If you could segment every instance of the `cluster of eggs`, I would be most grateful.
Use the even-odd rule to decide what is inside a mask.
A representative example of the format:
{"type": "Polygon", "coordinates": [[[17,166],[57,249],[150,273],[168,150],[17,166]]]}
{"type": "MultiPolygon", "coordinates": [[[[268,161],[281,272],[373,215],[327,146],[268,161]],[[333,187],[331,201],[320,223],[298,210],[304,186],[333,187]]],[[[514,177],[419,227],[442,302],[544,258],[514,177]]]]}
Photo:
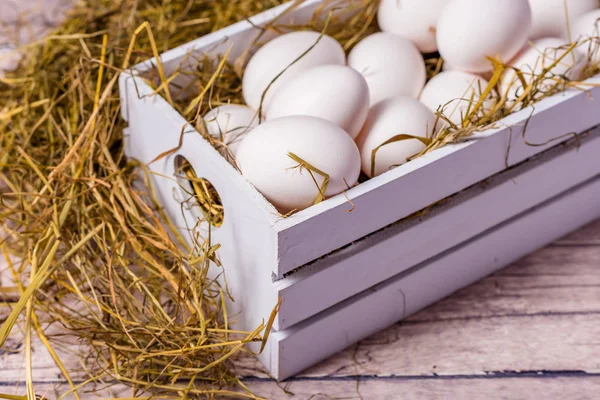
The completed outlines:
{"type": "Polygon", "coordinates": [[[273,204],[282,212],[307,208],[318,198],[339,194],[357,183],[361,170],[369,177],[380,175],[424,150],[426,141],[442,128],[436,112],[444,116],[444,123],[461,124],[473,101],[480,101],[484,109],[493,105],[493,98],[480,99],[488,83],[486,76],[493,68],[493,59],[510,64],[523,73],[516,80],[514,69],[508,69],[498,85],[509,100],[516,100],[523,90],[524,80],[532,80],[549,66],[558,75],[576,75],[587,57],[575,50],[572,57],[562,57],[569,42],[584,36],[598,36],[596,23],[600,16],[598,0],[381,0],[377,20],[382,31],[364,38],[346,55],[341,45],[330,36],[310,31],[299,31],[285,34],[265,43],[250,60],[244,72],[242,87],[246,105],[222,105],[211,110],[204,118],[208,132],[225,143],[243,175],[273,204]],[[438,52],[445,61],[444,70],[427,82],[423,53],[438,52]]]}

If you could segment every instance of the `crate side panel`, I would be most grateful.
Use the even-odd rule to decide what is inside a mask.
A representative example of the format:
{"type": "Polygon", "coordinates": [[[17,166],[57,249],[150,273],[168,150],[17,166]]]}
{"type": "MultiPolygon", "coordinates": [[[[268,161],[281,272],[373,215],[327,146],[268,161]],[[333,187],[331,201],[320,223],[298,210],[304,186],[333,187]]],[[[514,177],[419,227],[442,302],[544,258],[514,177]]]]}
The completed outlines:
{"type": "Polygon", "coordinates": [[[136,158],[145,163],[149,163],[163,152],[178,146],[182,131],[191,132],[193,128],[185,125],[181,118],[166,101],[159,96],[153,94],[153,89],[142,79],[133,73],[125,72],[120,75],[120,92],[123,118],[128,122],[130,130],[131,151],[128,155],[136,158]]]}
{"type": "MultiPolygon", "coordinates": [[[[182,205],[191,195],[190,188],[184,189],[185,182],[178,181],[175,160],[180,154],[190,162],[198,176],[211,182],[221,197],[225,213],[223,226],[209,230],[212,242],[221,244],[218,255],[223,267],[228,289],[235,295],[235,301],[230,303],[230,316],[237,316],[237,327],[244,330],[253,330],[268,316],[277,302],[277,293],[272,284],[272,267],[275,263],[276,245],[276,234],[268,218],[268,209],[260,206],[260,196],[220,154],[194,130],[186,124],[160,96],[149,96],[153,92],[142,80],[137,80],[137,89],[132,89],[135,79],[126,80],[127,86],[128,122],[126,146],[128,157],[134,158],[145,164],[152,175],[153,187],[172,223],[191,246],[194,241],[192,233],[201,214],[182,205]]],[[[204,238],[208,237],[208,223],[202,223],[198,228],[204,238]]],[[[222,270],[214,267],[213,272],[218,275],[222,270]]]]}
{"type": "MultiPolygon", "coordinates": [[[[513,131],[514,138],[510,149],[507,149],[508,165],[514,165],[542,151],[570,138],[574,135],[600,124],[600,86],[588,91],[573,90],[557,94],[523,111],[523,113],[535,113],[531,119],[525,121],[526,127],[513,131]]],[[[600,76],[586,81],[591,85],[600,85],[600,76]]]]}
{"type": "Polygon", "coordinates": [[[276,282],[279,287],[283,305],[278,315],[276,329],[285,329],[343,300],[459,244],[492,227],[600,173],[598,158],[600,151],[600,129],[597,128],[586,137],[552,149],[533,160],[496,176],[467,190],[433,209],[424,216],[415,218],[372,234],[342,250],[333,253],[303,268],[289,277],[276,282]],[[320,295],[307,296],[307,292],[320,295]],[[340,281],[344,284],[331,284],[340,281]]]}
{"type": "MultiPolygon", "coordinates": [[[[573,90],[543,100],[532,109],[526,109],[511,115],[498,123],[499,128],[479,133],[475,139],[459,144],[445,146],[353,188],[324,202],[277,222],[279,232],[278,249],[279,266],[277,274],[280,278],[286,273],[367,235],[466,188],[569,138],[568,132],[582,132],[600,124],[600,103],[593,98],[600,96],[600,87],[594,87],[588,92],[573,90]],[[523,128],[527,125],[526,142],[523,138],[523,128]]],[[[589,84],[600,83],[600,77],[588,80],[589,84]]]]}
{"type": "Polygon", "coordinates": [[[273,340],[278,342],[279,369],[271,372],[281,379],[285,379],[329,356],[409,315],[505,266],[536,249],[599,217],[600,179],[597,178],[481,236],[433,261],[364,292],[345,302],[285,331],[277,332],[273,335],[273,340]]]}

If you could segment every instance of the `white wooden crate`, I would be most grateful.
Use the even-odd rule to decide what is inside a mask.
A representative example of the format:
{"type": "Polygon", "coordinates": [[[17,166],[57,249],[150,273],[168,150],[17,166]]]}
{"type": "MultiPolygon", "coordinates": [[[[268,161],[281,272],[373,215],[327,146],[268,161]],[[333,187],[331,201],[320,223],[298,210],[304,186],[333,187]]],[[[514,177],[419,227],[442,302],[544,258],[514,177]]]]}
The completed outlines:
{"type": "MultiPolygon", "coordinates": [[[[164,151],[177,147],[183,131],[182,147],[176,152],[150,164],[159,197],[175,224],[185,233],[196,222],[194,212],[181,206],[184,195],[175,177],[176,156],[185,156],[199,176],[211,181],[221,197],[225,212],[223,226],[211,230],[214,241],[222,245],[219,255],[225,267],[228,284],[236,300],[232,307],[238,315],[238,327],[253,330],[281,298],[282,304],[270,342],[261,359],[273,375],[282,380],[375,331],[439,299],[600,215],[600,204],[581,193],[598,195],[600,184],[593,179],[600,173],[600,132],[593,131],[578,140],[579,145],[557,145],[568,137],[538,147],[525,144],[522,127],[529,118],[526,134],[528,143],[543,143],[570,132],[584,132],[600,123],[600,107],[593,97],[600,94],[600,87],[587,92],[572,90],[543,100],[533,108],[520,111],[502,120],[498,128],[479,133],[473,141],[446,146],[350,189],[344,198],[341,194],[284,219],[273,206],[161,97],[153,94],[153,89],[136,75],[153,68],[152,60],[135,67],[135,72],[122,74],[120,83],[123,117],[130,123],[126,131],[126,154],[148,164],[164,151]],[[405,218],[451,195],[449,199],[422,217],[405,218]]],[[[169,73],[189,61],[190,55],[223,54],[229,47],[232,61],[245,50],[258,32],[257,27],[280,15],[289,5],[283,5],[162,54],[161,59],[169,73]]],[[[321,0],[310,0],[284,17],[289,21],[309,18],[321,0]]],[[[600,83],[598,76],[589,83],[600,83]]]]}

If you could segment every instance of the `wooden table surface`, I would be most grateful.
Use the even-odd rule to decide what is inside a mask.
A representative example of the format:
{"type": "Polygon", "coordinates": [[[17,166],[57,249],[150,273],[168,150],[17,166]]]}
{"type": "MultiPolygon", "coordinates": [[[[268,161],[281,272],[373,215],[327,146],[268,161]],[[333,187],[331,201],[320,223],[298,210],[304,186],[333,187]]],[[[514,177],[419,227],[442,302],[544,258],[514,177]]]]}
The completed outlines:
{"type": "MultiPolygon", "coordinates": [[[[429,308],[359,343],[279,385],[270,380],[256,360],[247,357],[238,361],[237,371],[247,385],[259,395],[272,399],[329,399],[333,398],[400,399],[600,399],[600,220],[443,300],[429,308]],[[286,394],[282,388],[296,395],[286,394]]],[[[34,342],[34,377],[37,392],[51,399],[68,387],[43,346],[34,342]]],[[[11,352],[0,349],[0,393],[25,394],[24,382],[25,372],[23,351],[11,352]]],[[[82,392],[82,399],[104,396],[130,396],[129,389],[118,388],[93,394],[82,392]]],[[[82,380],[81,367],[75,359],[66,355],[67,367],[77,379],[82,380]]],[[[7,11],[20,1],[0,0],[0,20],[10,15],[7,11]]],[[[40,7],[46,12],[40,23],[46,24],[57,16],[56,8],[40,7]]],[[[19,345],[22,335],[17,331],[4,348],[22,349],[19,345]]],[[[40,4],[40,0],[25,0],[20,4],[33,3],[40,4]]],[[[70,0],[51,0],[53,5],[70,0]]],[[[362,322],[357,314],[357,325],[362,322]]]]}
{"type": "MultiPolygon", "coordinates": [[[[600,220],[582,229],[422,311],[336,355],[280,385],[296,395],[291,397],[265,375],[258,363],[249,357],[238,362],[238,371],[245,383],[259,395],[272,399],[328,399],[332,398],[397,399],[600,399],[600,220]]],[[[39,392],[53,399],[53,389],[64,390],[67,386],[43,347],[37,344],[34,355],[35,370],[34,376],[39,392]]],[[[24,393],[24,360],[22,352],[12,353],[0,352],[0,393],[24,393]]],[[[70,371],[81,371],[75,359],[68,357],[70,371]]],[[[128,390],[117,390],[115,394],[128,395],[128,390]]],[[[89,394],[84,398],[96,397],[89,394]]]]}

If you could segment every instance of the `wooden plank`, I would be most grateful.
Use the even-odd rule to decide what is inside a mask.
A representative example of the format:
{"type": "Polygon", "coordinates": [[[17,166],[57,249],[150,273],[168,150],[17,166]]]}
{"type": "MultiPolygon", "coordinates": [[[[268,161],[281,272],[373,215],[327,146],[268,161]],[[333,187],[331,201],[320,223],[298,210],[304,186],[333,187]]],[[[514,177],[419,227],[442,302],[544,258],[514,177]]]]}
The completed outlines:
{"type": "Polygon", "coordinates": [[[519,316],[473,319],[468,321],[461,319],[431,323],[412,322],[396,325],[379,335],[373,336],[346,353],[340,353],[323,363],[302,374],[301,376],[326,376],[332,374],[336,376],[369,375],[480,375],[490,371],[567,370],[600,373],[600,312],[564,315],[519,316]]]}
{"type": "Polygon", "coordinates": [[[600,129],[595,129],[579,140],[574,140],[568,145],[555,147],[527,162],[493,177],[464,191],[431,209],[426,215],[412,218],[372,234],[339,251],[326,256],[304,267],[287,278],[276,282],[283,304],[274,325],[276,331],[283,330],[332,306],[337,303],[427,260],[463,242],[600,173],[597,155],[600,151],[600,129]],[[344,284],[336,284],[342,275],[344,284]],[[319,295],[306,296],[307,292],[319,295]]]}
{"type": "MultiPolygon", "coordinates": [[[[104,385],[99,384],[95,387],[89,386],[77,390],[81,400],[101,399],[128,398],[133,399],[131,389],[124,385],[112,385],[108,388],[104,385]]],[[[74,395],[64,395],[70,392],[71,388],[68,384],[60,380],[50,382],[38,381],[34,381],[34,388],[37,396],[42,396],[49,400],[53,400],[62,395],[64,400],[75,400],[74,395]]],[[[23,396],[27,394],[24,382],[4,382],[0,381],[0,394],[17,395],[23,396]]],[[[81,384],[77,380],[76,385],[81,384]]]]}
{"type": "MultiPolygon", "coordinates": [[[[455,399],[506,399],[537,400],[545,398],[552,399],[595,399],[600,389],[600,375],[583,373],[575,371],[501,371],[489,373],[481,377],[463,376],[435,376],[420,378],[397,376],[353,376],[341,378],[327,377],[320,379],[296,379],[277,385],[273,380],[253,379],[246,379],[245,384],[257,395],[270,399],[326,400],[337,399],[375,399],[379,400],[416,399],[428,400],[455,399]],[[290,393],[285,394],[284,389],[290,393]]],[[[106,390],[99,390],[93,393],[83,391],[79,394],[85,399],[124,397],[131,397],[131,390],[125,387],[119,386],[106,390]]],[[[63,393],[69,390],[64,383],[37,383],[35,392],[50,399],[55,398],[55,393],[63,393]]],[[[26,392],[24,386],[0,385],[0,393],[22,395],[26,392]]],[[[72,395],[65,398],[72,399],[72,395]]]]}
{"type": "MultiPolygon", "coordinates": [[[[404,375],[408,376],[449,375],[481,375],[488,371],[519,370],[574,370],[590,372],[600,372],[600,311],[580,313],[575,312],[562,315],[518,315],[480,318],[460,318],[442,321],[408,321],[393,326],[361,342],[350,350],[343,351],[298,376],[303,377],[370,375],[404,375]]],[[[60,379],[58,371],[43,348],[36,342],[34,379],[39,382],[56,381],[60,379]]],[[[23,381],[24,377],[23,353],[8,356],[4,355],[0,364],[3,382],[23,381]]],[[[247,358],[237,364],[238,374],[245,376],[267,376],[260,373],[261,368],[253,358],[247,358]]],[[[75,357],[65,358],[75,378],[82,378],[75,357]]]]}
{"type": "MultiPolygon", "coordinates": [[[[197,204],[190,205],[185,202],[190,197],[181,184],[190,185],[187,181],[178,177],[176,161],[181,157],[187,159],[198,176],[211,182],[221,198],[224,211],[223,225],[211,229],[211,240],[221,245],[218,256],[227,273],[227,283],[223,282],[223,277],[218,278],[235,294],[235,301],[228,301],[229,315],[238,315],[235,329],[252,331],[268,317],[278,301],[277,292],[272,285],[272,276],[270,268],[276,264],[276,233],[268,223],[268,215],[276,211],[254,187],[199,134],[190,134],[194,129],[188,126],[183,134],[181,146],[177,151],[151,163],[155,191],[162,207],[182,236],[191,243],[199,239],[196,235],[202,234],[204,238],[208,237],[208,222],[199,222],[197,204]],[[265,210],[268,205],[272,210],[265,210]]],[[[183,127],[188,123],[160,96],[147,96],[154,91],[143,80],[122,74],[120,78],[121,95],[128,104],[128,134],[125,141],[126,155],[148,163],[167,149],[177,148],[183,127]],[[149,141],[147,134],[153,132],[158,136],[149,141]],[[145,96],[138,99],[137,92],[145,96]]],[[[212,278],[216,278],[221,272],[217,267],[208,271],[212,278]]]]}
{"type": "MultiPolygon", "coordinates": [[[[445,323],[447,332],[452,332],[455,323],[468,329],[486,319],[491,319],[493,327],[487,332],[474,333],[480,329],[474,326],[470,337],[476,340],[481,334],[497,344],[505,340],[508,347],[512,341],[512,337],[519,337],[523,329],[523,318],[528,317],[526,325],[536,332],[548,330],[562,336],[568,335],[573,326],[579,332],[583,328],[574,322],[553,326],[552,317],[559,316],[565,320],[588,314],[593,316],[600,312],[600,269],[597,262],[600,257],[600,246],[567,247],[551,245],[518,261],[511,266],[490,276],[412,316],[405,321],[375,335],[363,342],[378,343],[384,353],[398,345],[398,363],[404,363],[402,352],[402,343],[389,342],[388,337],[418,337],[421,329],[426,330],[429,324],[445,323]],[[515,323],[504,323],[514,318],[515,323]],[[506,336],[500,337],[500,332],[506,332],[506,336]],[[567,331],[561,332],[562,327],[567,331]]],[[[305,376],[323,376],[331,373],[331,369],[321,369],[333,361],[338,364],[353,365],[352,356],[354,350],[349,350],[332,357],[318,366],[307,371],[305,376]]],[[[580,237],[600,237],[600,219],[559,241],[574,241],[580,237]]],[[[245,358],[240,364],[240,374],[263,376],[261,366],[251,358],[245,358]]],[[[480,371],[488,371],[492,369],[488,362],[496,357],[495,349],[480,354],[481,360],[480,371]]],[[[529,338],[531,347],[543,348],[550,341],[546,334],[529,338]]],[[[451,335],[432,342],[442,347],[452,346],[456,336],[451,335]]],[[[455,349],[450,359],[463,359],[462,349],[455,349]]],[[[521,358],[519,354],[514,354],[511,364],[520,366],[521,358]]],[[[381,360],[374,359],[364,365],[369,369],[369,364],[386,364],[381,360]]],[[[568,353],[568,347],[559,345],[557,350],[568,353]]],[[[431,349],[431,358],[435,357],[437,347],[431,349]]],[[[557,354],[557,364],[560,365],[561,356],[557,354]]],[[[387,372],[397,373],[392,366],[387,372]]],[[[448,374],[454,371],[439,371],[448,374]]],[[[595,342],[591,336],[588,341],[595,342]]]]}
{"type": "Polygon", "coordinates": [[[600,246],[600,219],[575,232],[556,242],[554,245],[561,246],[600,246]]]}
{"type": "MultiPolygon", "coordinates": [[[[514,263],[511,267],[496,273],[411,317],[410,321],[433,322],[447,319],[497,317],[515,315],[526,315],[563,314],[581,312],[594,312],[600,310],[600,271],[595,260],[600,259],[600,247],[583,248],[561,247],[554,245],[543,249],[514,263]]],[[[594,224],[600,233],[600,224],[594,224]]]]}
{"type": "MultiPolygon", "coordinates": [[[[10,337],[0,351],[0,382],[6,382],[23,381],[25,378],[25,367],[24,348],[22,342],[22,327],[17,327],[13,331],[10,337]]],[[[59,370],[55,365],[53,360],[45,347],[35,334],[32,336],[32,346],[33,350],[32,359],[32,364],[34,368],[34,379],[40,382],[51,381],[59,381],[63,379],[59,370]]],[[[84,372],[81,367],[78,359],[75,355],[78,350],[82,354],[86,354],[86,349],[78,345],[72,337],[69,344],[68,337],[60,339],[65,345],[58,345],[53,340],[54,349],[62,361],[68,368],[69,373],[73,379],[79,379],[84,377],[84,372]]]]}
{"type": "MultiPolygon", "coordinates": [[[[600,388],[600,376],[571,376],[551,375],[544,377],[527,376],[523,377],[513,377],[509,375],[493,378],[450,377],[443,379],[438,378],[420,379],[406,379],[395,377],[362,377],[358,379],[331,379],[294,381],[284,387],[295,394],[294,399],[328,400],[333,399],[369,399],[386,400],[409,399],[433,400],[450,399],[529,399],[534,400],[545,399],[590,399],[597,398],[600,388]]],[[[270,399],[284,399],[289,398],[282,389],[269,382],[248,382],[249,386],[258,394],[270,399]]]]}
{"type": "Polygon", "coordinates": [[[284,331],[272,333],[273,340],[270,345],[275,347],[277,358],[269,360],[261,357],[266,366],[281,379],[294,375],[303,369],[379,330],[417,311],[483,277],[553,240],[600,216],[600,211],[597,200],[600,196],[600,176],[523,214],[518,216],[454,249],[345,301],[284,331]]]}

